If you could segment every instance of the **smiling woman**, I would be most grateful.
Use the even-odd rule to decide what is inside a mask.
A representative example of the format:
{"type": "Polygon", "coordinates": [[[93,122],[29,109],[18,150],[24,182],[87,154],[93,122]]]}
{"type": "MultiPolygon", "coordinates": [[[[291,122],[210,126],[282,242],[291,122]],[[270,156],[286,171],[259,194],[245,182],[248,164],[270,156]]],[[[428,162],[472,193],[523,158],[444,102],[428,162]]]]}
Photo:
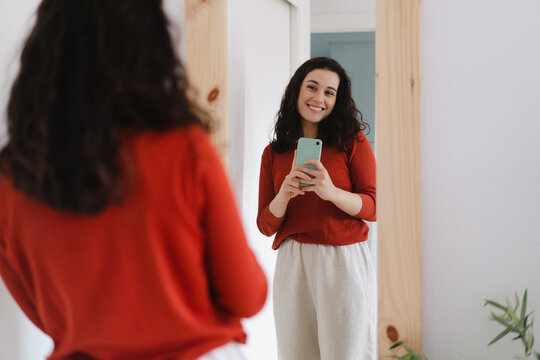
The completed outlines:
{"type": "Polygon", "coordinates": [[[375,221],[375,161],[372,149],[361,129],[365,126],[352,98],[350,81],[344,69],[334,60],[320,57],[308,60],[295,72],[286,89],[276,121],[274,141],[264,149],[261,166],[257,223],[261,232],[267,236],[275,235],[272,248],[279,251],[275,270],[273,299],[279,358],[285,360],[304,359],[375,359],[376,336],[375,270],[366,241],[369,229],[365,221],[375,221]],[[319,138],[323,145],[320,161],[312,159],[299,166],[295,166],[296,153],[294,149],[299,137],[319,138]],[[313,170],[306,165],[315,165],[313,170]]]}

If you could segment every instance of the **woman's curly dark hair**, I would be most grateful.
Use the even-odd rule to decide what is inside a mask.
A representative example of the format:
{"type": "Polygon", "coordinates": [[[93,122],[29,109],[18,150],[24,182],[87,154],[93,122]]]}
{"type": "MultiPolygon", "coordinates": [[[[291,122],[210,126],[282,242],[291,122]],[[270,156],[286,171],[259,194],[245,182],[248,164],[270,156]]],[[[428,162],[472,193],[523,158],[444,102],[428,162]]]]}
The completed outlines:
{"type": "Polygon", "coordinates": [[[185,72],[175,53],[168,28],[169,24],[163,11],[161,0],[44,0],[38,7],[35,25],[25,43],[21,56],[20,70],[11,90],[7,111],[9,142],[0,152],[0,171],[11,178],[15,187],[56,209],[83,214],[97,214],[112,203],[120,202],[122,198],[122,177],[119,158],[122,134],[144,130],[161,131],[197,123],[209,130],[209,120],[204,113],[189,101],[186,94],[187,84],[185,72]]]}
{"type": "Polygon", "coordinates": [[[274,138],[271,144],[272,149],[278,153],[282,153],[290,150],[296,146],[298,138],[302,136],[302,129],[297,104],[300,88],[307,74],[316,69],[323,69],[331,71],[337,74],[340,80],[334,107],[331,113],[318,124],[318,136],[326,146],[335,146],[341,151],[350,151],[360,130],[364,131],[369,125],[363,119],[361,112],[357,109],[351,93],[351,82],[346,72],[340,64],[333,59],[325,57],[317,57],[307,61],[298,68],[292,77],[283,95],[274,130],[274,138]]]}

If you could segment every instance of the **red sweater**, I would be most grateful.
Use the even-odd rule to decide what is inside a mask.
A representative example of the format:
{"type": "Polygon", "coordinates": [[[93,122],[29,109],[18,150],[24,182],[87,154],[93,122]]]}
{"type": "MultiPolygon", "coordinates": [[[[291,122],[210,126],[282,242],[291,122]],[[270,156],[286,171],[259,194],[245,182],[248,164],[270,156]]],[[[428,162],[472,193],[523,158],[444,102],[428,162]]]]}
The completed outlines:
{"type": "Polygon", "coordinates": [[[268,237],[276,233],[272,248],[276,250],[285,238],[290,238],[298,242],[331,245],[348,245],[366,240],[369,229],[363,220],[376,221],[376,197],[375,160],[371,146],[369,142],[363,133],[359,133],[359,140],[355,141],[353,149],[349,153],[341,152],[336,148],[323,145],[321,157],[321,162],[328,172],[333,184],[340,189],[359,194],[363,202],[362,210],[356,216],[350,216],[341,210],[331,202],[323,200],[313,192],[308,192],[304,195],[297,196],[289,201],[285,215],[281,218],[276,218],[269,210],[269,205],[279,191],[285,176],[290,172],[294,154],[294,150],[279,154],[272,150],[269,144],[265,149],[262,156],[259,191],[259,208],[257,220],[257,224],[261,232],[268,237]]]}
{"type": "Polygon", "coordinates": [[[0,273],[12,295],[29,318],[54,341],[54,350],[49,359],[75,359],[78,352],[99,359],[183,359],[194,359],[214,348],[234,340],[246,342],[240,319],[256,314],[265,302],[267,291],[266,279],[247,243],[231,190],[220,161],[205,132],[197,126],[161,134],[148,132],[130,137],[125,141],[126,157],[127,188],[122,205],[113,205],[93,218],[56,211],[12,188],[10,179],[0,176],[0,273]]]}

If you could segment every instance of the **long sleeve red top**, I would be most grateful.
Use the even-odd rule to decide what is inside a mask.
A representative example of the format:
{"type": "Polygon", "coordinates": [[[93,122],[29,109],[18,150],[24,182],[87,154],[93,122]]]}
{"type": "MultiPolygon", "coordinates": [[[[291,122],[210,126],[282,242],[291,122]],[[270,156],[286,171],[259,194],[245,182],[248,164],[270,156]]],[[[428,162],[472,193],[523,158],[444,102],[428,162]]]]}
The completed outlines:
{"type": "Polygon", "coordinates": [[[54,341],[54,349],[49,359],[78,359],[84,355],[102,360],[113,359],[194,359],[214,348],[234,340],[245,343],[245,335],[239,319],[257,314],[265,302],[267,291],[266,277],[248,246],[230,187],[220,161],[205,132],[198,126],[161,134],[146,132],[127,138],[124,145],[129,160],[125,162],[126,193],[122,204],[112,205],[96,216],[91,217],[59,212],[13,189],[10,178],[0,176],[0,274],[15,299],[27,316],[54,341]]]}
{"type": "Polygon", "coordinates": [[[264,235],[269,236],[276,234],[272,247],[276,250],[284,239],[289,238],[299,242],[330,245],[348,245],[366,240],[369,229],[367,225],[363,220],[376,221],[376,195],[375,160],[371,146],[364,134],[360,132],[352,150],[348,153],[340,151],[336,148],[323,145],[321,156],[321,162],[328,172],[333,184],[339,188],[359,195],[362,199],[362,208],[359,213],[354,216],[348,215],[331,202],[323,200],[313,192],[308,192],[304,195],[297,196],[289,201],[285,215],[280,218],[275,217],[269,210],[269,205],[279,191],[285,177],[290,172],[294,154],[294,149],[284,153],[275,153],[269,144],[263,152],[260,171],[259,200],[257,223],[259,229],[264,235]]]}

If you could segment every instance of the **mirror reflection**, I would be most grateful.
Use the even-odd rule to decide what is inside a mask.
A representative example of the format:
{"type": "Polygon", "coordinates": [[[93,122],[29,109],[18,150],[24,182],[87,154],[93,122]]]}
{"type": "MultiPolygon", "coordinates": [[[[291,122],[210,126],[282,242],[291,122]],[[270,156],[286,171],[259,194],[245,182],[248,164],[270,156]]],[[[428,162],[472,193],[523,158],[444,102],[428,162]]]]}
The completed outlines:
{"type": "MultiPolygon", "coordinates": [[[[253,214],[259,211],[257,200],[260,190],[258,173],[249,169],[260,169],[265,148],[273,139],[276,113],[291,77],[303,61],[291,66],[287,60],[295,55],[294,51],[289,55],[288,48],[291,35],[273,21],[266,21],[264,16],[247,19],[248,27],[257,27],[268,28],[268,32],[259,32],[252,38],[246,35],[246,99],[250,99],[246,107],[245,133],[249,134],[243,142],[245,149],[252,149],[253,153],[247,153],[243,160],[246,169],[240,194],[247,230],[258,257],[262,262],[269,279],[273,279],[275,267],[278,261],[275,252],[269,254],[269,240],[274,239],[261,236],[259,229],[252,226],[257,220],[253,214]]],[[[312,33],[309,35],[311,46],[306,58],[321,56],[330,57],[337,60],[346,70],[351,81],[353,98],[364,119],[369,125],[369,131],[365,131],[373,149],[375,136],[374,107],[375,60],[374,41],[374,2],[354,2],[340,1],[330,4],[311,1],[310,17],[312,33]],[[353,25],[348,21],[354,19],[353,25]]],[[[245,323],[253,335],[259,334],[263,336],[251,336],[245,351],[251,356],[256,356],[261,348],[268,349],[260,355],[265,359],[276,359],[275,349],[279,347],[274,341],[275,333],[280,330],[274,328],[275,296],[276,284],[270,284],[272,296],[261,314],[245,323]]],[[[369,223],[368,243],[372,261],[376,261],[376,223],[369,223]]],[[[266,13],[273,11],[283,17],[291,16],[289,10],[279,13],[279,9],[271,8],[270,3],[275,6],[278,2],[268,2],[261,12],[266,13]]],[[[257,10],[247,7],[246,12],[257,15],[257,10]]],[[[377,298],[375,292],[371,296],[377,298]]],[[[231,123],[235,117],[231,116],[231,123]]]]}
{"type": "Polygon", "coordinates": [[[276,122],[274,139],[262,154],[257,224],[262,233],[268,236],[276,234],[273,246],[278,252],[273,285],[273,304],[279,359],[375,359],[376,314],[375,293],[375,270],[366,241],[369,229],[365,221],[374,221],[376,196],[375,161],[371,145],[362,130],[368,129],[352,100],[350,80],[345,71],[334,59],[318,57],[305,61],[294,74],[286,88],[276,122]]]}

